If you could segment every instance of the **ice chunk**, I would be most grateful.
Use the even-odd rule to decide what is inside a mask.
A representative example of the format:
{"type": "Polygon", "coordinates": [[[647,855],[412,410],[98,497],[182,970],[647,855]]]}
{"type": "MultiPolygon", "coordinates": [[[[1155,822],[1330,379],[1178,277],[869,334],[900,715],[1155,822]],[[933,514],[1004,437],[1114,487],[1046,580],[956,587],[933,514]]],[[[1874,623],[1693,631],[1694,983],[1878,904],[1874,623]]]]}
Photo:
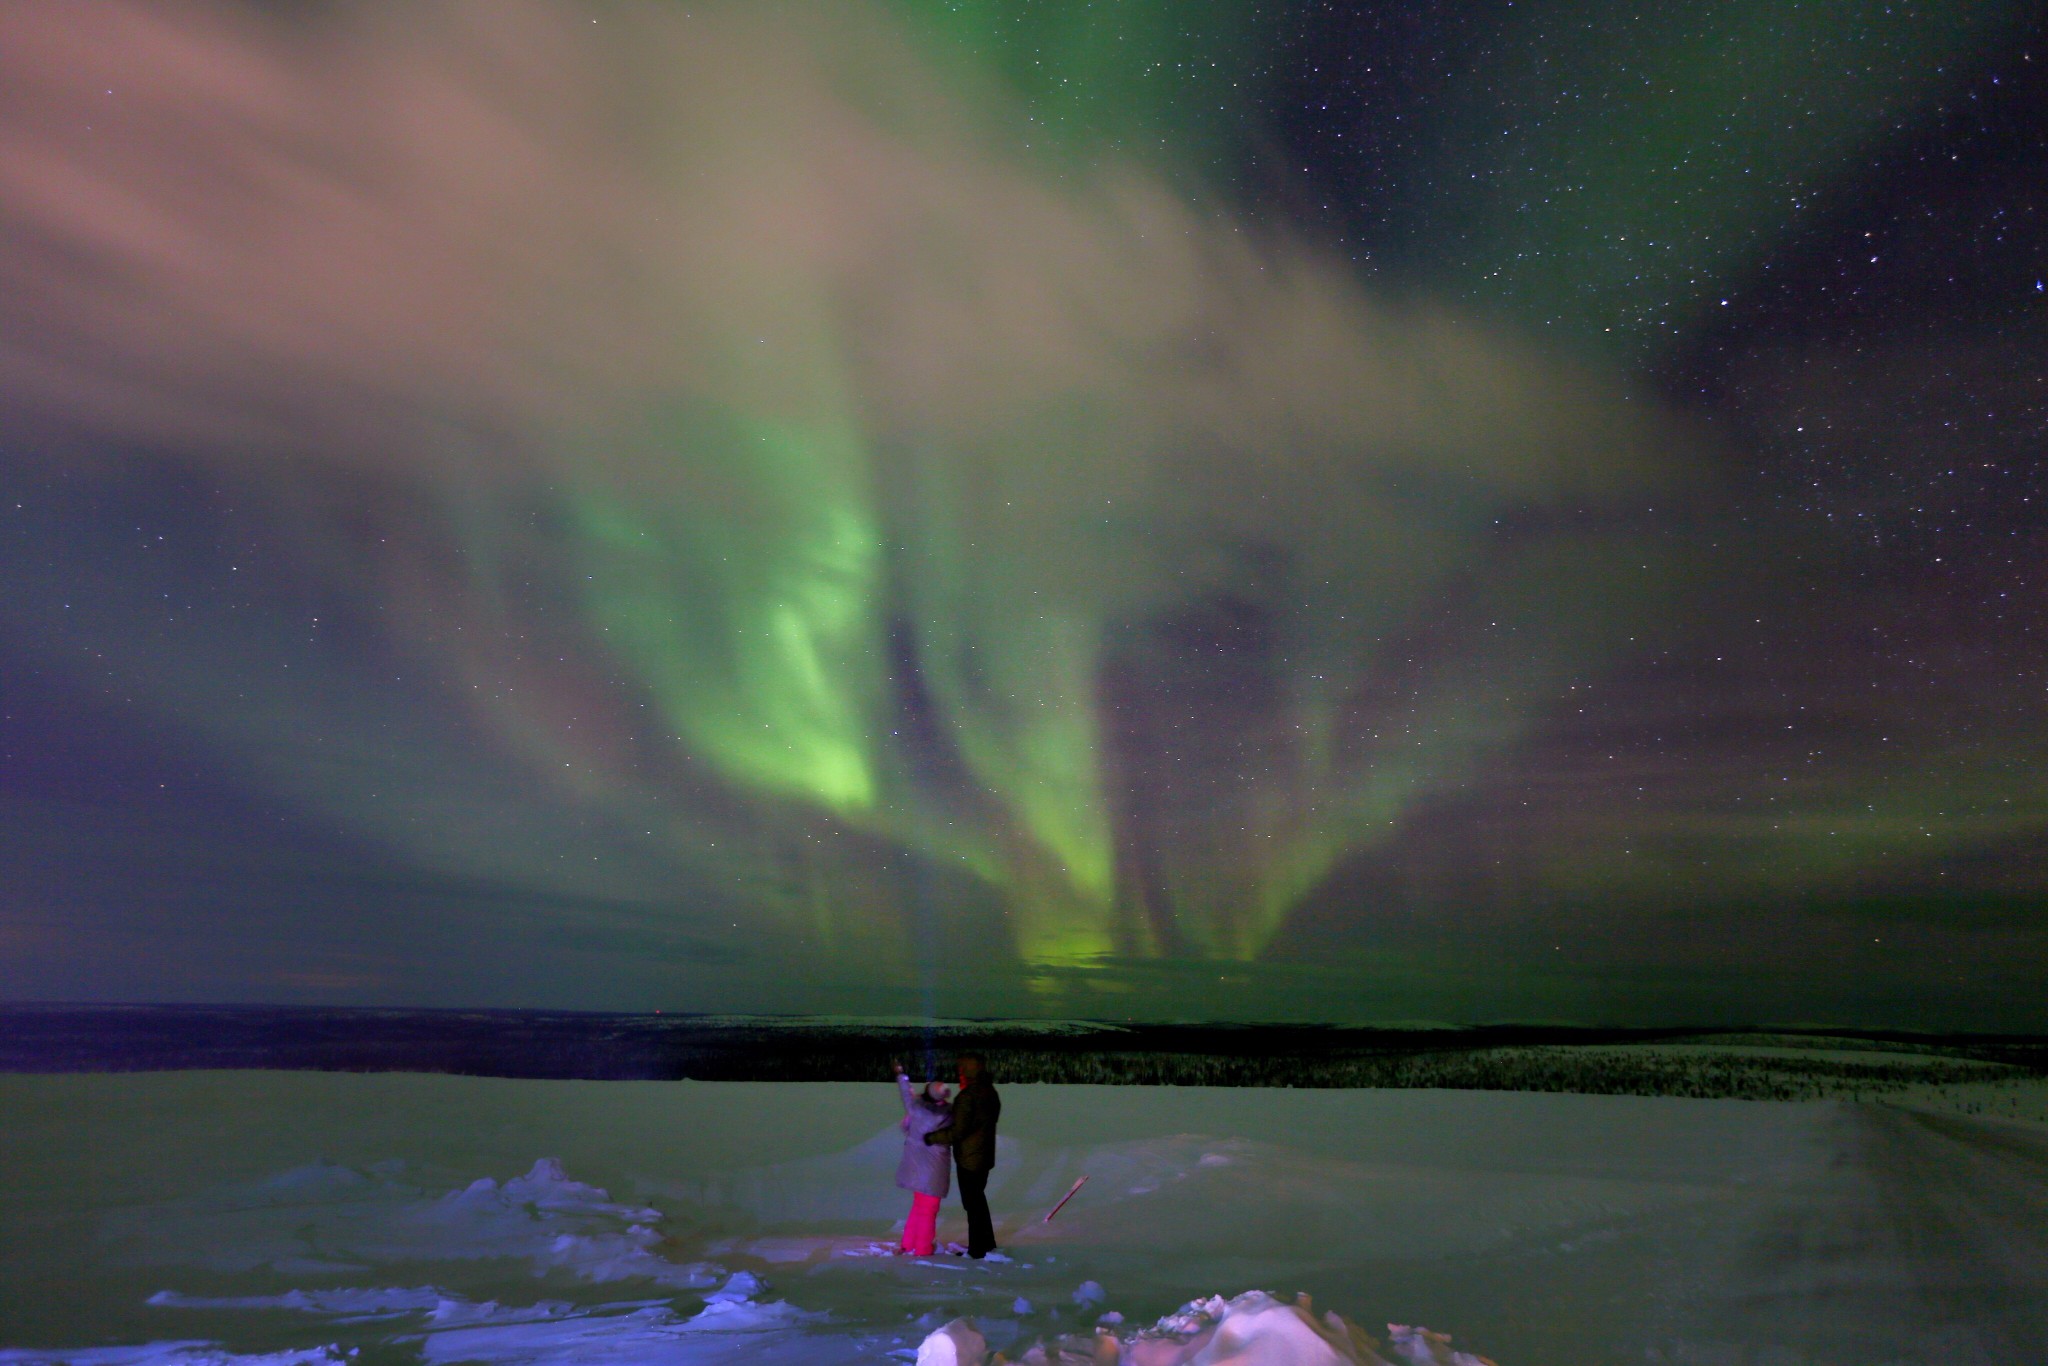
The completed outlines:
{"type": "Polygon", "coordinates": [[[1072,1293],[1072,1299],[1078,1305],[1084,1307],[1105,1303],[1106,1293],[1099,1283],[1091,1279],[1082,1282],[1072,1293]]]}
{"type": "Polygon", "coordinates": [[[887,1257],[896,1255],[897,1251],[894,1245],[873,1240],[861,1245],[837,1248],[832,1255],[839,1257],[887,1257]]]}
{"type": "Polygon", "coordinates": [[[1152,1331],[1160,1335],[1187,1336],[1204,1330],[1224,1315],[1228,1303],[1219,1296],[1211,1296],[1205,1299],[1190,1301],[1173,1313],[1161,1318],[1152,1331]]]}
{"type": "MultiPolygon", "coordinates": [[[[520,1323],[563,1318],[573,1315],[573,1306],[565,1301],[541,1301],[529,1306],[508,1308],[493,1300],[476,1303],[456,1297],[447,1297],[437,1304],[427,1320],[436,1329],[489,1324],[520,1323]]],[[[608,1308],[646,1308],[646,1302],[608,1308]]]]}
{"type": "Polygon", "coordinates": [[[981,1366],[987,1354],[986,1340],[972,1320],[962,1318],[953,1320],[931,1333],[919,1346],[915,1360],[916,1366],[981,1366]]]}
{"type": "Polygon", "coordinates": [[[687,1332],[754,1333],[794,1327],[823,1316],[804,1312],[783,1301],[774,1301],[763,1304],[742,1300],[713,1300],[705,1305],[704,1309],[681,1326],[687,1332]]]}
{"type": "Polygon", "coordinates": [[[737,1302],[749,1300],[767,1288],[764,1282],[750,1272],[740,1271],[729,1277],[723,1286],[706,1296],[707,1303],[720,1302],[737,1302]]]}

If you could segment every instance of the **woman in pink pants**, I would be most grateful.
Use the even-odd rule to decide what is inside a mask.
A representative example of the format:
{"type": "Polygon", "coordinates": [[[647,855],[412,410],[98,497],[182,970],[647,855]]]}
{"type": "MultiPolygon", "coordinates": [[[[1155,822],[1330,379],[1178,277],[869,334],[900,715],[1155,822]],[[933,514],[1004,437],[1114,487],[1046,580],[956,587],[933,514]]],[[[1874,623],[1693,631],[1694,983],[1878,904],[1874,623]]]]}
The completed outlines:
{"type": "Polygon", "coordinates": [[[935,1250],[937,1216],[942,1202],[950,1188],[950,1152],[945,1147],[925,1145],[923,1135],[949,1122],[951,1106],[945,1085],[933,1079],[920,1091],[914,1088],[900,1065],[892,1063],[905,1114],[902,1124],[906,1138],[896,1175],[896,1185],[912,1193],[912,1206],[897,1252],[902,1255],[930,1256],[935,1250]]]}

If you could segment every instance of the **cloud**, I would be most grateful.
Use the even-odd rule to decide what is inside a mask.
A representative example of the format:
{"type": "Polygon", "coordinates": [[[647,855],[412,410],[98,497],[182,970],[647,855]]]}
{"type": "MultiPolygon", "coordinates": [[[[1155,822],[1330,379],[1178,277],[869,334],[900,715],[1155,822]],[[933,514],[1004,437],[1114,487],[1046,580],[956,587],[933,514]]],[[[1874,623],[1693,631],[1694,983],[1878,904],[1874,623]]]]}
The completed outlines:
{"type": "Polygon", "coordinates": [[[153,657],[174,645],[105,643],[142,692],[306,804],[331,806],[423,859],[593,891],[526,850],[494,869],[477,790],[438,798],[514,763],[530,776],[508,803],[559,802],[658,889],[672,866],[725,867],[699,812],[774,829],[750,848],[812,846],[753,893],[779,925],[872,921],[887,894],[845,891],[833,869],[893,846],[993,888],[1023,960],[1072,965],[1113,953],[1253,957],[1335,865],[1378,842],[1427,794],[1466,780],[1527,728],[1537,694],[1600,656],[1660,590],[1639,520],[1691,479],[1687,440],[1645,403],[1444,310],[1371,298],[1341,263],[1178,198],[1159,175],[1125,158],[1034,160],[1004,92],[859,5],[580,8],[489,3],[431,7],[19,6],[0,12],[0,392],[31,444],[118,479],[131,450],[211,470],[287,534],[290,558],[384,630],[495,748],[490,764],[426,763],[365,723],[367,671],[329,665],[320,687],[271,678],[269,706],[220,706],[220,666],[153,657]],[[288,741],[310,715],[354,735],[353,762],[311,780],[288,741]],[[413,794],[372,820],[365,791],[413,794]]]}

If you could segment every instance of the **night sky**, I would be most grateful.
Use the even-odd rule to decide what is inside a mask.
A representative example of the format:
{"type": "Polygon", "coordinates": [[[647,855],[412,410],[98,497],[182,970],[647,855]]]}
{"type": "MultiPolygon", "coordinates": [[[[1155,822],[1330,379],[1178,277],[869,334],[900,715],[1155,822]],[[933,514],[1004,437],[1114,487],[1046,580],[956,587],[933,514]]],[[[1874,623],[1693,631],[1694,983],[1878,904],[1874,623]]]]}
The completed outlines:
{"type": "Polygon", "coordinates": [[[0,27],[0,998],[1149,1018],[1745,1023],[2048,1031],[2048,24],[2035,7],[1763,0],[1639,7],[1589,0],[1285,5],[898,0],[894,5],[8,5],[0,27]]]}

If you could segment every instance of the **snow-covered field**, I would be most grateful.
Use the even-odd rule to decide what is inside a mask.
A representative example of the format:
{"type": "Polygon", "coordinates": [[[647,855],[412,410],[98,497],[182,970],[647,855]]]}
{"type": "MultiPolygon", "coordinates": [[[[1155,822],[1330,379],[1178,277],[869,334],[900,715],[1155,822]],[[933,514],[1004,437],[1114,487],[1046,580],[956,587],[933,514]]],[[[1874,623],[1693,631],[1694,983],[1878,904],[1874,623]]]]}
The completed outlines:
{"type": "MultiPolygon", "coordinates": [[[[956,1361],[981,1344],[1010,1358],[1168,1362],[1450,1362],[1466,1352],[1509,1366],[1663,1363],[2027,1365],[2048,1362],[2048,1127],[2041,1083],[1909,1097],[1910,1105],[1795,1104],[1492,1092],[1005,1087],[1004,1152],[990,1189],[1007,1261],[881,1256],[908,1200],[890,1184],[899,1137],[890,1086],[505,1081],[441,1076],[238,1072],[0,1078],[0,1362],[149,1363],[743,1363],[956,1361]],[[1052,1224],[1041,1216],[1083,1174],[1089,1182],[1052,1224]]],[[[949,1201],[941,1237],[962,1235],[957,1205],[949,1201]]]]}

